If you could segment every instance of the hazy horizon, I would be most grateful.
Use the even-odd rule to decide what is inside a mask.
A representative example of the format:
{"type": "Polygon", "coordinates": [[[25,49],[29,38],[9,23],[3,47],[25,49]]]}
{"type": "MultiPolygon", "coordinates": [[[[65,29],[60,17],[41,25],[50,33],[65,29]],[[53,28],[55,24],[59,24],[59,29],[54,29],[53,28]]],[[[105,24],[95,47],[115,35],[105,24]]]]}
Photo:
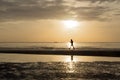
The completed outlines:
{"type": "MultiPolygon", "coordinates": [[[[1,43],[68,43],[69,41],[62,42],[52,41],[54,42],[50,41],[52,42],[46,42],[42,41],[44,42],[0,42],[1,43]]],[[[74,42],[77,43],[120,43],[120,42],[74,42]]]]}

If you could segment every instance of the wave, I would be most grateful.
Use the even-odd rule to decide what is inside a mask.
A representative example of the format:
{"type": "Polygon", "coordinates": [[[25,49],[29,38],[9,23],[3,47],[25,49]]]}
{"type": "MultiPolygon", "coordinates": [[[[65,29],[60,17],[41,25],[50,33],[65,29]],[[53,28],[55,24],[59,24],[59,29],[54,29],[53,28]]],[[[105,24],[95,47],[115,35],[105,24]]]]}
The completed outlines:
{"type": "MultiPolygon", "coordinates": [[[[39,49],[37,50],[42,49],[47,49],[45,50],[50,49],[64,49],[62,50],[67,49],[68,49],[68,46],[71,46],[67,43],[0,43],[0,49],[39,49]]],[[[79,50],[80,49],[120,49],[120,43],[76,43],[74,44],[75,48],[79,50]]]]}
{"type": "MultiPolygon", "coordinates": [[[[18,49],[23,50],[27,49],[32,50],[66,50],[70,48],[58,47],[37,47],[33,46],[35,47],[31,46],[33,47],[0,47],[0,51],[1,50],[14,49],[12,50],[16,49],[14,50],[18,49]]],[[[87,47],[78,47],[74,49],[79,50],[98,50],[109,49],[116,50],[114,49],[120,50],[120,48],[103,48],[97,47],[93,47],[87,46],[89,47],[85,46],[87,47]]]]}

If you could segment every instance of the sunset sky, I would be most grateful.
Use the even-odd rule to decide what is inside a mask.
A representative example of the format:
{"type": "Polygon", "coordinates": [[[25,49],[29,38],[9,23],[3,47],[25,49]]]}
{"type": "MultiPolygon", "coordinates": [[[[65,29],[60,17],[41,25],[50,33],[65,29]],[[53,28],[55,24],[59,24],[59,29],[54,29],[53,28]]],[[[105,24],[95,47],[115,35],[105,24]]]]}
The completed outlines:
{"type": "Polygon", "coordinates": [[[79,42],[120,42],[120,0],[0,0],[0,42],[68,42],[71,37],[74,41],[79,42]],[[76,23],[72,23],[71,21],[75,22],[76,23]],[[70,26],[74,25],[73,26],[73,27],[70,26]],[[68,23],[66,22],[69,21],[68,23]]]}

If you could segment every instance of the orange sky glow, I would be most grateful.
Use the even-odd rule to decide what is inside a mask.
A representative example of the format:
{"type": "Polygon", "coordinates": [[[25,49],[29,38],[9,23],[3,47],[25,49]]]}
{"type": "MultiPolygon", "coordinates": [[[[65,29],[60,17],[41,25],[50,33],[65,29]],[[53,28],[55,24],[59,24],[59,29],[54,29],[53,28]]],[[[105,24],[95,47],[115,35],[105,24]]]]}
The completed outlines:
{"type": "Polygon", "coordinates": [[[76,1],[70,0],[38,0],[32,1],[34,0],[24,1],[13,0],[11,1],[5,0],[1,0],[0,3],[4,5],[0,5],[0,42],[68,42],[71,37],[74,41],[79,42],[120,42],[120,35],[119,37],[120,31],[120,4],[120,0],[74,0],[76,1]]]}

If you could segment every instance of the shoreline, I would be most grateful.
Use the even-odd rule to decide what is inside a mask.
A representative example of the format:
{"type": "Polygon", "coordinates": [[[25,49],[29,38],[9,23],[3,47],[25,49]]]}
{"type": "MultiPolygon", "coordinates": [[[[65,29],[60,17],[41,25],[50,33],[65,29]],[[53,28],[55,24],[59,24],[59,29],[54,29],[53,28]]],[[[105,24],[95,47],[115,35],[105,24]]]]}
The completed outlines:
{"type": "Polygon", "coordinates": [[[88,49],[84,50],[85,49],[81,50],[58,50],[50,49],[46,50],[42,49],[44,50],[34,49],[0,49],[0,53],[6,53],[4,54],[8,53],[21,54],[31,54],[46,55],[68,55],[83,56],[95,56],[110,57],[120,57],[120,49],[115,49],[117,50],[111,49],[94,49],[86,50],[88,49]]]}

